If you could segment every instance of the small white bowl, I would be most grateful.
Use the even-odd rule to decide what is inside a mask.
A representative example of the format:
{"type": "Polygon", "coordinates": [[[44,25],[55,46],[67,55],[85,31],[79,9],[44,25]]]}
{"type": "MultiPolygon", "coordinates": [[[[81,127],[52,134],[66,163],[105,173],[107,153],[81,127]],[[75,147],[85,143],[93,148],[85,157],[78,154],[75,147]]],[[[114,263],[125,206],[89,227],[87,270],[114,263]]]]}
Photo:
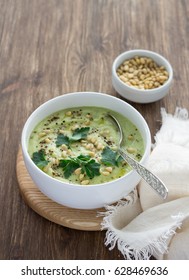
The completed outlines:
{"type": "Polygon", "coordinates": [[[150,51],[137,49],[139,50],[133,50],[127,51],[121,54],[114,60],[112,68],[112,82],[113,86],[118,93],[124,98],[133,102],[140,103],[149,103],[154,102],[161,99],[167,95],[173,79],[173,71],[171,66],[169,62],[162,56],[157,53],[150,51]],[[160,66],[164,66],[169,74],[169,77],[167,81],[161,86],[157,88],[149,89],[138,89],[132,86],[130,86],[123,82],[118,76],[116,72],[117,68],[126,60],[127,60],[132,58],[136,56],[148,57],[152,59],[160,66]]]}
{"type": "Polygon", "coordinates": [[[63,182],[51,177],[38,168],[31,159],[28,150],[28,141],[32,131],[41,120],[55,112],[68,108],[87,106],[91,106],[108,108],[121,114],[133,122],[139,130],[143,138],[145,147],[144,154],[140,162],[144,165],[149,156],[151,145],[151,135],[147,123],[137,110],[127,103],[117,98],[107,94],[87,92],[79,92],[62,95],[52,99],[43,104],[32,113],[26,122],[23,129],[21,143],[25,165],[32,179],[41,192],[54,201],[58,203],[72,208],[87,209],[93,209],[102,207],[115,202],[131,192],[140,180],[140,176],[135,171],[131,171],[122,177],[113,181],[101,184],[93,185],[89,185],[84,187],[80,185],[63,182]]]}

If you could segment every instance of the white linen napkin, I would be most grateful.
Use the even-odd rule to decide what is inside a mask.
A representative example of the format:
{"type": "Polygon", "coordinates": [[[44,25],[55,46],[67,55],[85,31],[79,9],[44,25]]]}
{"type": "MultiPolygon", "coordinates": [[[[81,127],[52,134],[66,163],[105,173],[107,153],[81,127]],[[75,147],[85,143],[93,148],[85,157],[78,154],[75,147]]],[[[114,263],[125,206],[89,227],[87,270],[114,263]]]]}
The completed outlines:
{"type": "Polygon", "coordinates": [[[162,200],[147,183],[141,180],[136,190],[125,199],[124,199],[115,206],[107,206],[102,223],[102,229],[107,229],[105,243],[111,251],[116,245],[126,259],[137,259],[135,260],[149,259],[152,255],[157,259],[189,259],[189,163],[189,126],[188,111],[177,107],[174,115],[166,113],[165,109],[161,109],[162,121],[162,125],[160,131],[156,134],[152,152],[149,159],[147,167],[161,179],[167,187],[169,192],[167,200],[162,200]]]}

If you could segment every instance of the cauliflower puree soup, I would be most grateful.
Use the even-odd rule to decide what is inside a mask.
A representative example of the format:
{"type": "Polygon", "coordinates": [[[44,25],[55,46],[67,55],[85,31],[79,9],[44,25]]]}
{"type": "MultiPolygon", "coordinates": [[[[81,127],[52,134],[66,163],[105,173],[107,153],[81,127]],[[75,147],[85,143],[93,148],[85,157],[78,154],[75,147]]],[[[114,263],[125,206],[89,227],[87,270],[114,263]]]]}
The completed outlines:
{"type": "Polygon", "coordinates": [[[122,126],[125,142],[122,148],[131,155],[134,159],[139,160],[142,158],[144,151],[144,145],[142,137],[135,125],[122,115],[104,108],[94,107],[80,107],[59,111],[49,116],[39,123],[32,132],[29,140],[28,149],[31,158],[40,169],[52,177],[69,183],[82,185],[99,184],[111,181],[120,178],[131,170],[131,167],[121,158],[117,152],[117,145],[119,138],[119,134],[116,127],[108,116],[108,112],[116,117],[122,126]]]}

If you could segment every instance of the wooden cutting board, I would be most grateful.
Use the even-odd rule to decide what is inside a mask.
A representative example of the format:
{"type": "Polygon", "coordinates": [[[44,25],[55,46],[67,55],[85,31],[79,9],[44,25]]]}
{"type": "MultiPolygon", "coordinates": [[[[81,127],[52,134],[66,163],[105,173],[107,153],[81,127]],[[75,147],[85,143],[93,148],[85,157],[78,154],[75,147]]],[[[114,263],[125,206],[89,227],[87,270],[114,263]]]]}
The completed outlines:
{"type": "Polygon", "coordinates": [[[30,207],[36,212],[43,217],[53,222],[66,227],[81,230],[93,231],[97,231],[101,230],[102,217],[97,215],[105,210],[104,208],[92,210],[80,210],[67,207],[59,204],[53,201],[44,195],[36,186],[32,180],[25,166],[22,154],[21,148],[19,148],[16,165],[16,170],[19,187],[21,194],[25,201],[28,205],[30,207]]]}

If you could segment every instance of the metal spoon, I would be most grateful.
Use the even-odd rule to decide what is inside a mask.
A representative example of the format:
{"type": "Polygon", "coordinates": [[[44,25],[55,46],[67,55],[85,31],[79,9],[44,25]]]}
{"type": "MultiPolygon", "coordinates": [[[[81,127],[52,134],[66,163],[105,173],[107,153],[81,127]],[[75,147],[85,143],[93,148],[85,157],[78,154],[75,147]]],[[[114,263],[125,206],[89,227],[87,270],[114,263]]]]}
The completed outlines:
{"type": "Polygon", "coordinates": [[[123,143],[123,132],[121,127],[118,121],[113,115],[109,114],[107,115],[113,120],[117,127],[119,131],[120,135],[120,137],[118,145],[118,149],[117,151],[124,160],[141,176],[156,192],[161,198],[166,199],[168,192],[168,190],[162,181],[155,175],[145,167],[126,153],[125,153],[121,147],[123,143]]]}

